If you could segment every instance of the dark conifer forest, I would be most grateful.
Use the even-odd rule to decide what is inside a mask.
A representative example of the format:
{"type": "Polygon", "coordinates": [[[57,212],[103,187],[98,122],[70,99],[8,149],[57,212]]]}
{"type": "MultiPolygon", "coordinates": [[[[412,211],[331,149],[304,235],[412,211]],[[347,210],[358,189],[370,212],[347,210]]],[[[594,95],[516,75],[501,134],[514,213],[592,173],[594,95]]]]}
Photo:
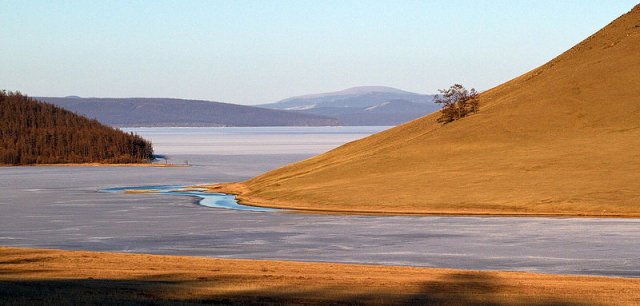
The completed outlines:
{"type": "Polygon", "coordinates": [[[80,163],[132,163],[149,162],[153,153],[151,143],[136,135],[127,133],[104,125],[95,120],[86,118],[51,104],[45,103],[16,92],[0,91],[0,164],[20,165],[33,164],[80,163]]]}

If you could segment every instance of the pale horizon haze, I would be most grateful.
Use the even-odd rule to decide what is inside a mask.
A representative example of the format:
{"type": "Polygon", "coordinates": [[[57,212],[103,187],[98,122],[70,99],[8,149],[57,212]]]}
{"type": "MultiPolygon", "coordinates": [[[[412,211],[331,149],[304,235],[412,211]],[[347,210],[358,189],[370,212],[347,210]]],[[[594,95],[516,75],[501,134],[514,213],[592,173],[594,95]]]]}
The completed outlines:
{"type": "Polygon", "coordinates": [[[595,32],[637,5],[634,1],[254,1],[24,1],[0,0],[0,38],[3,42],[0,52],[0,89],[17,90],[32,96],[130,97],[166,97],[208,100],[249,105],[272,102],[293,96],[333,91],[358,86],[388,86],[419,93],[433,93],[454,83],[486,90],[543,64],[595,32]]]}

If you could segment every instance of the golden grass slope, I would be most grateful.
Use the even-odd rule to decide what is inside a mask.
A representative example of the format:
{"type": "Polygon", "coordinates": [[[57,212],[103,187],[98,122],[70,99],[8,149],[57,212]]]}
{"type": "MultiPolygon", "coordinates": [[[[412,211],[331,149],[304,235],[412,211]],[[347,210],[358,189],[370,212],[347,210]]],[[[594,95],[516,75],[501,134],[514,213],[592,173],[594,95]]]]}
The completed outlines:
{"type": "Polygon", "coordinates": [[[640,279],[539,274],[512,272],[476,271],[388,266],[226,259],[71,251],[11,248],[0,247],[0,305],[198,305],[202,304],[243,305],[637,305],[640,301],[640,279]]]}
{"type": "Polygon", "coordinates": [[[481,94],[479,113],[443,126],[435,122],[436,113],[343,146],[324,154],[267,173],[239,184],[223,186],[217,189],[239,193],[242,202],[264,206],[339,212],[400,213],[580,215],[640,216],[640,5],[633,10],[617,19],[606,27],[543,66],[481,94]]]}

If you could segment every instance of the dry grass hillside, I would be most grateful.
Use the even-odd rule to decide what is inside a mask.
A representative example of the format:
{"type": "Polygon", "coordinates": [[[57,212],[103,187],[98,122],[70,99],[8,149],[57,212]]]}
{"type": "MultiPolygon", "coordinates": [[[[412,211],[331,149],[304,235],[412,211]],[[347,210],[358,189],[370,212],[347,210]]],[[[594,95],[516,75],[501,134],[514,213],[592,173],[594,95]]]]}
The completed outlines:
{"type": "Polygon", "coordinates": [[[239,193],[242,201],[256,205],[339,212],[449,214],[535,214],[640,216],[640,4],[598,32],[543,66],[481,94],[479,113],[443,126],[435,122],[438,112],[381,133],[345,145],[327,153],[267,173],[242,183],[223,186],[219,189],[239,193]]]}
{"type": "Polygon", "coordinates": [[[560,275],[489,271],[475,271],[389,266],[358,265],[188,257],[11,248],[0,247],[0,305],[412,305],[637,305],[640,301],[640,279],[626,278],[560,275]]]}

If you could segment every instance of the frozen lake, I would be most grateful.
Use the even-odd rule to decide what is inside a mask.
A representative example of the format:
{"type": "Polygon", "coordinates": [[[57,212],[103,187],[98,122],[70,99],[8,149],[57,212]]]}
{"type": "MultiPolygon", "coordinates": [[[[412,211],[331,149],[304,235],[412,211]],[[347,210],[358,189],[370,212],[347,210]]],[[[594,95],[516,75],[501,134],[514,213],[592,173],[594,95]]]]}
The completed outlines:
{"type": "Polygon", "coordinates": [[[131,194],[98,192],[107,188],[153,185],[184,185],[242,180],[276,167],[296,161],[383,129],[379,127],[363,127],[289,128],[142,128],[133,130],[153,140],[158,154],[167,154],[173,163],[188,160],[192,167],[168,168],[134,167],[0,167],[0,245],[221,257],[392,264],[473,269],[492,269],[557,273],[592,274],[640,277],[640,219],[465,217],[386,217],[311,215],[284,213],[279,211],[259,212],[229,210],[198,205],[195,197],[158,194],[131,194]]]}
{"type": "Polygon", "coordinates": [[[325,152],[347,142],[362,138],[391,127],[367,126],[360,127],[354,126],[346,127],[262,127],[258,128],[246,127],[209,127],[157,128],[126,128],[122,130],[133,132],[152,140],[156,152],[162,154],[228,155],[272,155],[276,154],[283,155],[298,154],[311,155],[325,152]]]}

